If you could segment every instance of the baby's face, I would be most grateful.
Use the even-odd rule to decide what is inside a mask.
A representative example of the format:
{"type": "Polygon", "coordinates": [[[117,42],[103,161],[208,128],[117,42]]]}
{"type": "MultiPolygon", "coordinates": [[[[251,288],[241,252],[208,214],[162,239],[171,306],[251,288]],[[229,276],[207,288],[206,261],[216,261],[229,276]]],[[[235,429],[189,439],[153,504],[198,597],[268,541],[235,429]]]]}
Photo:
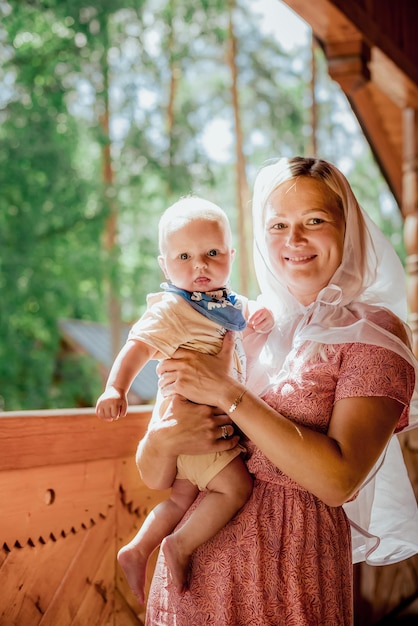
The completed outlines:
{"type": "Polygon", "coordinates": [[[225,286],[228,281],[235,252],[231,247],[230,237],[223,224],[219,221],[202,218],[196,218],[175,230],[168,233],[165,239],[164,254],[159,257],[159,262],[167,279],[179,288],[189,291],[199,291],[204,292],[217,290],[225,286]]]}

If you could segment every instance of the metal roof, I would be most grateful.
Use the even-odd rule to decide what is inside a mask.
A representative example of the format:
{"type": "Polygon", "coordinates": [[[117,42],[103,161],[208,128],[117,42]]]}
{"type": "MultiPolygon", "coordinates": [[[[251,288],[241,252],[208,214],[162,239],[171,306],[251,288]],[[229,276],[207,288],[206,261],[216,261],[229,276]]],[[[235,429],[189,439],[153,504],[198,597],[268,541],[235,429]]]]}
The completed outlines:
{"type": "MultiPolygon", "coordinates": [[[[66,319],[58,319],[58,326],[62,334],[70,344],[74,345],[95,359],[106,371],[110,371],[113,361],[111,346],[111,340],[110,329],[105,325],[97,322],[75,319],[66,319]]],[[[156,359],[148,362],[140,372],[132,384],[131,389],[134,393],[146,402],[153,402],[156,396],[158,387],[157,382],[158,378],[155,370],[157,363],[156,359]]],[[[121,332],[123,342],[126,341],[130,328],[128,325],[124,325],[121,332]]]]}

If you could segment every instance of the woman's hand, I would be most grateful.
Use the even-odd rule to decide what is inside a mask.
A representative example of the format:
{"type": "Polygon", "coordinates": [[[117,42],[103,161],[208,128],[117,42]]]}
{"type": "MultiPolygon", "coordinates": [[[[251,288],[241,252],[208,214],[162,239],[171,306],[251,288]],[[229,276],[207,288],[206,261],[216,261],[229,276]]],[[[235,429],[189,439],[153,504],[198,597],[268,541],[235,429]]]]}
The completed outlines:
{"type": "Polygon", "coordinates": [[[157,428],[163,431],[164,442],[161,443],[165,454],[169,456],[177,456],[181,454],[191,454],[196,455],[231,449],[236,445],[239,437],[234,437],[234,429],[231,418],[213,407],[194,403],[178,395],[172,395],[163,416],[159,419],[159,423],[152,426],[153,429],[157,428]]]}
{"type": "Polygon", "coordinates": [[[224,337],[221,351],[216,355],[208,355],[185,349],[177,349],[172,358],[162,361],[157,368],[157,372],[160,377],[159,385],[164,397],[174,393],[180,394],[193,402],[226,408],[222,400],[227,396],[229,386],[236,384],[232,375],[233,357],[235,346],[234,332],[228,331],[224,337]]]}
{"type": "Polygon", "coordinates": [[[149,488],[156,489],[166,489],[170,487],[176,475],[176,459],[179,454],[203,454],[212,452],[229,450],[237,445],[239,438],[235,433],[230,417],[220,413],[213,407],[193,403],[178,395],[172,395],[163,416],[159,418],[158,411],[153,417],[146,434],[139,444],[136,457],[137,465],[142,478],[149,488]]]}

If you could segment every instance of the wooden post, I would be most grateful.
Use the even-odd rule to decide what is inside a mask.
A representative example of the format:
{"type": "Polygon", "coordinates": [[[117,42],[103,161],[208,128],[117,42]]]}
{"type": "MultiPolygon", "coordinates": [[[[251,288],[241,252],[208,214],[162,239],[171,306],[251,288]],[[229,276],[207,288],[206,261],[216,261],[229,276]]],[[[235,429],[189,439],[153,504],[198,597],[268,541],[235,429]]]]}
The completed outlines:
{"type": "Polygon", "coordinates": [[[407,287],[409,314],[409,321],[413,334],[413,341],[414,353],[418,358],[418,110],[413,108],[406,108],[403,113],[403,159],[402,182],[402,212],[405,218],[404,229],[404,238],[407,255],[407,267],[408,277],[407,287]]]}

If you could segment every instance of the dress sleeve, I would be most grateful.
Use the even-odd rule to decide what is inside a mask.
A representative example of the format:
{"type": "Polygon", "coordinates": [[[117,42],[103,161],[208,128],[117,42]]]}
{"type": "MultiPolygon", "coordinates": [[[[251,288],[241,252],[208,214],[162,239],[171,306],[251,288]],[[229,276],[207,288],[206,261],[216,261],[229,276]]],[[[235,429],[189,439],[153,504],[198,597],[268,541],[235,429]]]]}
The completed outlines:
{"type": "Polygon", "coordinates": [[[399,432],[408,425],[409,417],[409,406],[415,383],[415,375],[413,367],[399,355],[386,348],[369,344],[354,343],[348,345],[343,349],[341,365],[335,393],[335,401],[349,397],[362,397],[385,396],[396,400],[402,403],[404,407],[395,432],[399,432]]]}

